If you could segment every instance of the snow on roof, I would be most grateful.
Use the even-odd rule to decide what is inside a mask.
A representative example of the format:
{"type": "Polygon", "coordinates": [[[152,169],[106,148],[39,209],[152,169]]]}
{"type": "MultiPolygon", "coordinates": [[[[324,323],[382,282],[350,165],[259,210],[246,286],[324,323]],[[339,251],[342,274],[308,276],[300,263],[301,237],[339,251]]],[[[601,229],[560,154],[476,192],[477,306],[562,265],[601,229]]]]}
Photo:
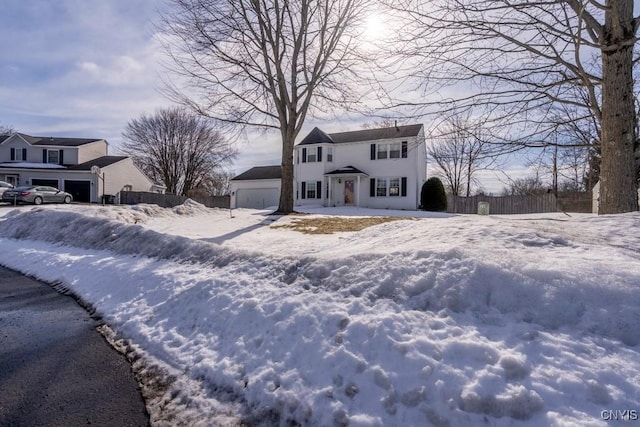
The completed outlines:
{"type": "Polygon", "coordinates": [[[35,169],[66,169],[66,167],[61,165],[48,163],[42,163],[20,162],[8,162],[4,163],[0,163],[0,167],[5,168],[14,168],[35,169]]]}

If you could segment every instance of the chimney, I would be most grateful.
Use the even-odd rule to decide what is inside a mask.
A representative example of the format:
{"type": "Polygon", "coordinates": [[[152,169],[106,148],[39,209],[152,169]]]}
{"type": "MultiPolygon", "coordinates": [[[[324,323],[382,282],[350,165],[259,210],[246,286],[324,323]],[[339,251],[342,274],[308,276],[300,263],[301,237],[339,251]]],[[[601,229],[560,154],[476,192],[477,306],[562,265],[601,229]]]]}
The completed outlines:
{"type": "Polygon", "coordinates": [[[397,123],[397,120],[395,120],[395,127],[398,132],[400,130],[397,123]]]}

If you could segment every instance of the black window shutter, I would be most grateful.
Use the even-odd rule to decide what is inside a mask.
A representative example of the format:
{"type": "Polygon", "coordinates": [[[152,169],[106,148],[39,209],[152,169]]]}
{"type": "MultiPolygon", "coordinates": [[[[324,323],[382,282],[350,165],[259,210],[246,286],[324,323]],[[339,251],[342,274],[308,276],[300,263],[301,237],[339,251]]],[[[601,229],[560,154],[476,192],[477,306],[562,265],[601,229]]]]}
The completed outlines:
{"type": "Polygon", "coordinates": [[[305,163],[307,162],[307,150],[308,149],[304,148],[302,150],[302,162],[305,163]]]}
{"type": "Polygon", "coordinates": [[[370,197],[375,197],[376,187],[375,178],[370,178],[370,197]]]}
{"type": "Polygon", "coordinates": [[[10,151],[10,160],[13,161],[15,160],[15,148],[11,148],[10,151]]]}
{"type": "Polygon", "coordinates": [[[321,199],[322,197],[322,183],[321,181],[317,181],[316,186],[316,195],[317,199],[321,199]]]}
{"type": "Polygon", "coordinates": [[[406,197],[407,195],[407,177],[402,177],[401,180],[401,195],[402,197],[406,197]]]}
{"type": "Polygon", "coordinates": [[[47,163],[47,149],[43,149],[42,160],[43,158],[42,162],[44,163],[47,163]]]}
{"type": "Polygon", "coordinates": [[[27,150],[28,149],[24,148],[22,150],[22,160],[25,161],[27,160],[27,150]]]}
{"type": "Polygon", "coordinates": [[[408,145],[407,141],[403,141],[402,144],[401,153],[401,157],[403,158],[407,158],[407,154],[408,152],[407,147],[408,149],[408,145]]]}
{"type": "Polygon", "coordinates": [[[65,150],[60,149],[59,152],[59,164],[62,165],[63,165],[64,157],[63,155],[64,151],[65,150]]]}
{"type": "MultiPolygon", "coordinates": [[[[306,199],[306,182],[302,182],[301,185],[301,186],[302,192],[301,190],[302,195],[301,199],[306,199]]],[[[303,158],[304,160],[304,157],[303,158]]]]}
{"type": "Polygon", "coordinates": [[[317,157],[317,161],[320,162],[322,161],[322,147],[318,147],[318,151],[317,152],[318,156],[317,157]]]}
{"type": "Polygon", "coordinates": [[[370,154],[371,152],[370,159],[372,160],[376,160],[376,144],[371,144],[370,154]]]}

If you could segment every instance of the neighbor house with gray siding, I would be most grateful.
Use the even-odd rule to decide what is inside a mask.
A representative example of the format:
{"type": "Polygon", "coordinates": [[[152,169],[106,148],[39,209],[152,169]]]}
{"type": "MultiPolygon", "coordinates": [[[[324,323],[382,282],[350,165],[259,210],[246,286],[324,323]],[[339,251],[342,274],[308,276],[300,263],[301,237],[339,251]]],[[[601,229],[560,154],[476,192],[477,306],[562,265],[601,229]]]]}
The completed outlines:
{"type": "Polygon", "coordinates": [[[133,164],[131,158],[124,156],[108,156],[108,142],[103,139],[52,137],[36,137],[21,133],[15,133],[10,135],[0,135],[0,180],[8,182],[15,186],[32,185],[45,185],[52,186],[72,194],[75,201],[86,202],[99,202],[103,195],[117,195],[121,190],[162,192],[162,186],[157,186],[133,164]]]}

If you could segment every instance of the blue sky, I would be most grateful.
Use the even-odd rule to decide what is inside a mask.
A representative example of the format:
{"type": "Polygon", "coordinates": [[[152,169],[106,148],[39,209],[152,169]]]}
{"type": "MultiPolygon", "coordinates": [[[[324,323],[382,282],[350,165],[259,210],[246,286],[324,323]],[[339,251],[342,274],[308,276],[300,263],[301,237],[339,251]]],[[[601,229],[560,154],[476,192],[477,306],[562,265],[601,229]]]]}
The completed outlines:
{"type": "MultiPolygon", "coordinates": [[[[38,136],[98,137],[110,141],[110,154],[116,154],[122,138],[121,133],[128,121],[170,103],[158,90],[162,86],[161,77],[165,72],[160,63],[165,59],[163,49],[154,35],[159,16],[158,9],[164,2],[148,0],[1,0],[0,5],[0,25],[3,35],[0,41],[0,56],[4,59],[0,64],[0,125],[10,125],[17,131],[38,136]]],[[[275,133],[253,135],[248,141],[237,141],[240,154],[232,169],[238,174],[254,165],[280,164],[279,134],[275,133]]],[[[300,139],[316,125],[328,132],[334,132],[359,129],[367,119],[352,119],[348,117],[328,122],[307,121],[300,139]]],[[[488,191],[498,191],[504,185],[492,179],[485,178],[483,184],[488,191]]]]}
{"type": "Polygon", "coordinates": [[[153,36],[156,2],[141,0],[113,0],[109,1],[83,0],[3,0],[0,4],[0,25],[4,30],[0,46],[3,60],[0,66],[0,124],[13,126],[16,130],[34,135],[102,137],[117,145],[122,129],[128,120],[168,103],[157,91],[159,67],[157,61],[161,54],[160,48],[153,36]]]}

